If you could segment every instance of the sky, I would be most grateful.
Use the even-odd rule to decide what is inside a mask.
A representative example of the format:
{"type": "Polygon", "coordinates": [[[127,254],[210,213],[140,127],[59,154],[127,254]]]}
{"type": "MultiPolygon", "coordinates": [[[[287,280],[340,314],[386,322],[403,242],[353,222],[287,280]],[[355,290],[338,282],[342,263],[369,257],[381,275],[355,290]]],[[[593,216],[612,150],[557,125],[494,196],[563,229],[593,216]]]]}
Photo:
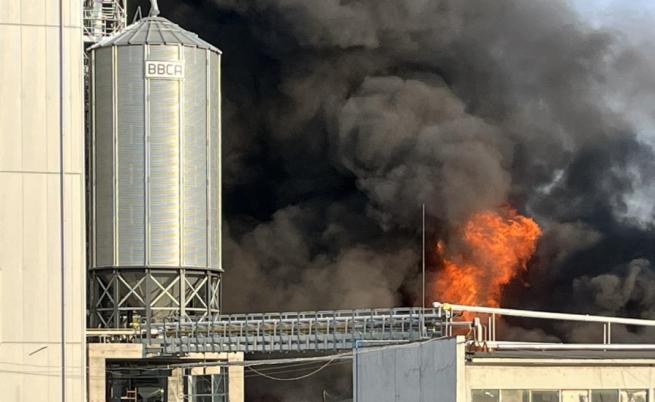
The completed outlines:
{"type": "MultiPolygon", "coordinates": [[[[584,16],[595,23],[602,26],[607,25],[624,26],[629,23],[636,21],[639,25],[651,25],[649,24],[643,24],[655,14],[655,3],[651,0],[570,0],[575,8],[584,16]]],[[[646,26],[640,26],[641,30],[646,26]]],[[[629,27],[625,30],[630,31],[629,27]]]]}
{"type": "MultiPolygon", "coordinates": [[[[618,31],[623,38],[639,47],[647,48],[653,46],[655,35],[655,1],[651,0],[572,0],[572,3],[582,17],[594,26],[601,29],[610,29],[618,31]]],[[[652,217],[655,210],[655,180],[651,177],[644,179],[643,185],[636,188],[631,196],[626,197],[627,209],[624,216],[643,225],[652,224],[652,217]]],[[[639,107],[627,112],[638,129],[640,139],[651,146],[655,145],[655,126],[652,115],[644,115],[639,107]]],[[[622,99],[615,99],[615,104],[619,110],[625,103],[622,99]]],[[[651,101],[655,102],[655,97],[651,97],[651,101]]]]}

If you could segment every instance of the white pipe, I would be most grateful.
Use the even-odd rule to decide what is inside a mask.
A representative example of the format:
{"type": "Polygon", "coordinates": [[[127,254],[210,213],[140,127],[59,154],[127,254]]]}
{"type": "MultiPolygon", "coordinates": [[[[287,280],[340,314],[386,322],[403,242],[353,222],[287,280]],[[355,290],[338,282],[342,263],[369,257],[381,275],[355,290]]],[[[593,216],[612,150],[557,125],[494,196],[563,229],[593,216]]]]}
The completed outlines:
{"type": "Polygon", "coordinates": [[[605,323],[611,323],[627,325],[646,326],[655,326],[655,320],[651,320],[603,316],[547,312],[501,308],[497,308],[459,305],[438,302],[434,302],[432,307],[454,311],[484,313],[489,314],[497,314],[506,316],[510,316],[556,320],[605,323]]]}
{"type": "Polygon", "coordinates": [[[487,342],[486,346],[492,349],[499,350],[638,350],[655,350],[655,344],[570,344],[548,343],[513,342],[508,342],[498,341],[496,342],[487,342]]]}

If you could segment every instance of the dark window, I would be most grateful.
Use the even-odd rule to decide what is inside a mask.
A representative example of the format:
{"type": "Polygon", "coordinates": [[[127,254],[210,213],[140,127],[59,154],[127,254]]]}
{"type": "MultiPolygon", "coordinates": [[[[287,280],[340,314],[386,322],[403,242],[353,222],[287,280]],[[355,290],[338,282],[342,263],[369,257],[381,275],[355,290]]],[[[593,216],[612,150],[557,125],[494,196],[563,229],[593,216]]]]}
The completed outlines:
{"type": "Polygon", "coordinates": [[[191,402],[228,402],[228,388],[227,384],[228,378],[226,369],[221,369],[221,374],[197,375],[193,375],[188,377],[190,385],[189,389],[191,390],[191,402]]]}
{"type": "Polygon", "coordinates": [[[591,390],[591,396],[592,402],[619,402],[619,394],[618,390],[591,390]]]}
{"type": "Polygon", "coordinates": [[[559,402],[559,390],[532,390],[531,393],[531,402],[559,402]]]}

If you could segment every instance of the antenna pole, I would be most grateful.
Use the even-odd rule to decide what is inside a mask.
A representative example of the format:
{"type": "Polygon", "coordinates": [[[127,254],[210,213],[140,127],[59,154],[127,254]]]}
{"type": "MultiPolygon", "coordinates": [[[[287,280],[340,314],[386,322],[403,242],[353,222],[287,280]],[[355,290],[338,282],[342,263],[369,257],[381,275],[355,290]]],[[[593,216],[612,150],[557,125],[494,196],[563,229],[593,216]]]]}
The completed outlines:
{"type": "Polygon", "coordinates": [[[426,258],[425,251],[425,205],[423,202],[422,207],[422,258],[421,256],[422,264],[422,311],[422,319],[421,334],[424,335],[425,327],[425,321],[424,317],[425,313],[425,292],[426,288],[425,277],[425,256],[426,258]]]}

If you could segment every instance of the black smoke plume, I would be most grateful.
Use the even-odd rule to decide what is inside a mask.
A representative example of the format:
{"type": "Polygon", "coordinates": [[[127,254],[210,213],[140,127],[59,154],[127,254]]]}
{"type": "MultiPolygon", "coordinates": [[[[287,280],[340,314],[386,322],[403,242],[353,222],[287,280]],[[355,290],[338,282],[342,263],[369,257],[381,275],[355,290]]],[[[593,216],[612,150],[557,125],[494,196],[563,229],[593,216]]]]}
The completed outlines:
{"type": "MultiPolygon", "coordinates": [[[[655,256],[652,203],[653,153],[644,134],[653,116],[654,71],[650,49],[637,46],[618,31],[592,27],[564,0],[244,0],[186,1],[160,0],[162,14],[223,49],[223,145],[225,309],[230,312],[341,308],[418,304],[420,205],[427,204],[430,245],[443,238],[473,213],[508,203],[538,220],[545,233],[527,275],[508,287],[503,304],[510,307],[651,317],[655,309],[655,272],[651,264],[655,256]]],[[[283,400],[275,392],[264,398],[267,382],[248,389],[249,400],[283,400]]],[[[320,386],[304,394],[298,386],[284,400],[319,400],[320,386]]],[[[431,275],[439,268],[429,263],[431,275]]]]}

